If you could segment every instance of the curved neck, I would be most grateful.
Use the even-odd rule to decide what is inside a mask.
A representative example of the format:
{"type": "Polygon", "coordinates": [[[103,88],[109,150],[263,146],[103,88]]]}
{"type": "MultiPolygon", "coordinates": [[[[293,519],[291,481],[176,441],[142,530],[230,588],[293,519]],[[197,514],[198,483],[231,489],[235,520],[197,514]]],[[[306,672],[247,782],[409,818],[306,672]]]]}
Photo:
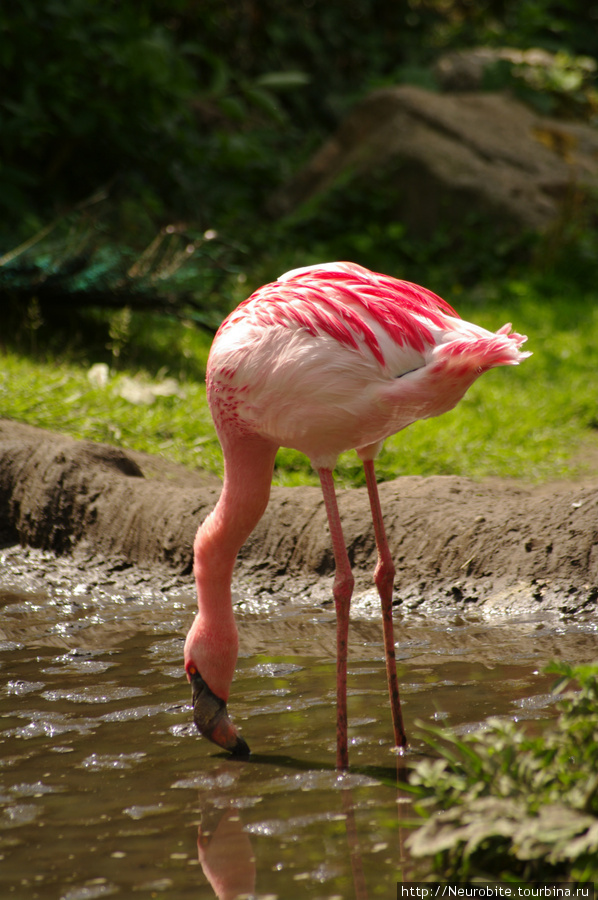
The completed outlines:
{"type": "Polygon", "coordinates": [[[238,639],[232,606],[231,583],[234,565],[239,550],[262,516],[268,503],[272,474],[277,447],[270,442],[258,437],[244,435],[222,440],[225,458],[225,474],[222,492],[215,508],[199,528],[194,543],[194,574],[197,588],[198,612],[185,641],[185,665],[188,671],[191,664],[215,694],[226,702],[234,673],[238,650],[238,639]]]}
{"type": "Polygon", "coordinates": [[[237,554],[263,515],[269,499],[272,476],[277,447],[269,441],[256,436],[244,436],[236,439],[222,439],[225,458],[225,472],[222,492],[215,508],[199,528],[194,542],[194,573],[198,590],[198,603],[200,611],[208,612],[208,608],[215,602],[218,606],[220,614],[224,613],[223,602],[227,596],[230,604],[230,585],[237,554]]]}

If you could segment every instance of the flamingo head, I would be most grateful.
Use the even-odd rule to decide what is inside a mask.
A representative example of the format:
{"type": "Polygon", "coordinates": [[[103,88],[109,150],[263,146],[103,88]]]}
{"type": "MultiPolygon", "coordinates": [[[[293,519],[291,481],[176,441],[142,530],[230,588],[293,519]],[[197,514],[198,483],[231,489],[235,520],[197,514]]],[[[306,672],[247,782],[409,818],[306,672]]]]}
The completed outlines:
{"type": "Polygon", "coordinates": [[[184,651],[186,674],[192,688],[194,722],[198,730],[204,737],[238,757],[249,756],[249,748],[230,719],[227,710],[227,702],[235,668],[238,650],[238,636],[232,613],[229,619],[222,615],[212,617],[198,612],[186,639],[184,651]]]}
{"type": "Polygon", "coordinates": [[[250,755],[250,750],[246,742],[239,734],[228,714],[226,702],[215,694],[206,683],[194,665],[190,663],[186,666],[187,675],[192,687],[193,705],[193,716],[195,724],[198,730],[204,737],[238,757],[246,757],[250,755]]]}

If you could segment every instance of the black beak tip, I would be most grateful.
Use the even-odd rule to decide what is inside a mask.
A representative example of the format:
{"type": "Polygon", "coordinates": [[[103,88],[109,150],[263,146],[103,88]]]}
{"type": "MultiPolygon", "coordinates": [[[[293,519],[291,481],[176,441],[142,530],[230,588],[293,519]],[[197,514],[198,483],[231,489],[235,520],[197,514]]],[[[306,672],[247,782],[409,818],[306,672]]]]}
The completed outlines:
{"type": "Polygon", "coordinates": [[[249,757],[251,752],[249,747],[247,743],[244,738],[237,734],[237,738],[235,744],[230,750],[231,755],[235,758],[241,759],[245,759],[249,757]]]}

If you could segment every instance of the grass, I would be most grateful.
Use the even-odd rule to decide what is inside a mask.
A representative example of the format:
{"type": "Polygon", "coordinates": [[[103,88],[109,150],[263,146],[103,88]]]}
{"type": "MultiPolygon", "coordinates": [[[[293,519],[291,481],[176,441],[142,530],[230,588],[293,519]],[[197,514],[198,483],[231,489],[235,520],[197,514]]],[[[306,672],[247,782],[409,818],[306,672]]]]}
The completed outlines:
{"type": "MultiPolygon", "coordinates": [[[[376,466],[382,480],[405,474],[457,474],[477,479],[496,475],[536,482],[571,476],[583,470],[583,453],[598,446],[598,412],[596,408],[595,373],[598,367],[598,292],[535,276],[529,280],[507,280],[446,296],[464,317],[493,330],[512,320],[517,331],[527,333],[533,356],[517,367],[493,370],[478,380],[455,410],[437,419],[419,422],[387,441],[376,466]]],[[[222,459],[207,407],[203,377],[210,341],[209,336],[182,324],[133,316],[113,319],[93,352],[47,342],[42,351],[43,325],[21,333],[18,349],[4,349],[0,372],[0,415],[71,435],[159,454],[188,466],[200,466],[221,475],[222,459]],[[179,379],[181,396],[157,397],[152,404],[133,404],[120,395],[124,377],[134,377],[146,382],[159,381],[168,373],[179,379]],[[86,377],[89,366],[101,358],[112,362],[112,376],[105,388],[93,386],[86,377]]],[[[317,482],[307,460],[294,450],[279,451],[275,481],[291,485],[317,482]]],[[[361,467],[355,453],[344,454],[339,461],[338,478],[345,485],[361,483],[361,467]]]]}
{"type": "Polygon", "coordinates": [[[144,373],[116,372],[105,387],[94,386],[88,379],[86,367],[81,365],[32,361],[12,353],[3,355],[0,379],[0,407],[3,416],[77,437],[114,444],[123,447],[160,455],[190,467],[201,467],[219,473],[221,465],[221,454],[208,409],[204,382],[185,381],[181,385],[181,396],[158,397],[152,404],[133,403],[119,395],[125,380],[133,375],[142,385],[155,383],[144,373]]]}

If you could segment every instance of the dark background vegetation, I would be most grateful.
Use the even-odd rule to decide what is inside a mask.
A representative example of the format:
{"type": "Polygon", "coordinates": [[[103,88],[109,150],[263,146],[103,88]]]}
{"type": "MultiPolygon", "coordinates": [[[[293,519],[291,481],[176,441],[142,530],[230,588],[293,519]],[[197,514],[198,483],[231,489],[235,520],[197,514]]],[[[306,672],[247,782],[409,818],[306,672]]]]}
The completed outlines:
{"type": "MultiPolygon", "coordinates": [[[[358,98],[378,86],[408,82],[436,89],[432,65],[442,52],[478,45],[542,48],[571,56],[598,57],[598,3],[585,0],[325,0],[240,0],[224,3],[220,0],[25,0],[1,4],[0,22],[0,291],[12,315],[35,314],[45,323],[72,320],[83,309],[132,307],[190,318],[212,329],[237,296],[239,275],[252,285],[304,260],[313,246],[397,273],[401,265],[414,280],[423,280],[430,266],[448,265],[453,280],[502,270],[533,255],[531,247],[497,247],[473,226],[456,249],[453,236],[441,233],[425,243],[412,241],[399,222],[384,221],[383,196],[354,197],[351,206],[274,223],[265,212],[266,198],[302,164],[358,98]]],[[[548,112],[580,114],[578,85],[563,78],[526,98],[548,112]]],[[[586,85],[584,116],[597,116],[594,85],[586,85]]],[[[508,73],[499,73],[492,86],[508,86],[508,73]]]]}

